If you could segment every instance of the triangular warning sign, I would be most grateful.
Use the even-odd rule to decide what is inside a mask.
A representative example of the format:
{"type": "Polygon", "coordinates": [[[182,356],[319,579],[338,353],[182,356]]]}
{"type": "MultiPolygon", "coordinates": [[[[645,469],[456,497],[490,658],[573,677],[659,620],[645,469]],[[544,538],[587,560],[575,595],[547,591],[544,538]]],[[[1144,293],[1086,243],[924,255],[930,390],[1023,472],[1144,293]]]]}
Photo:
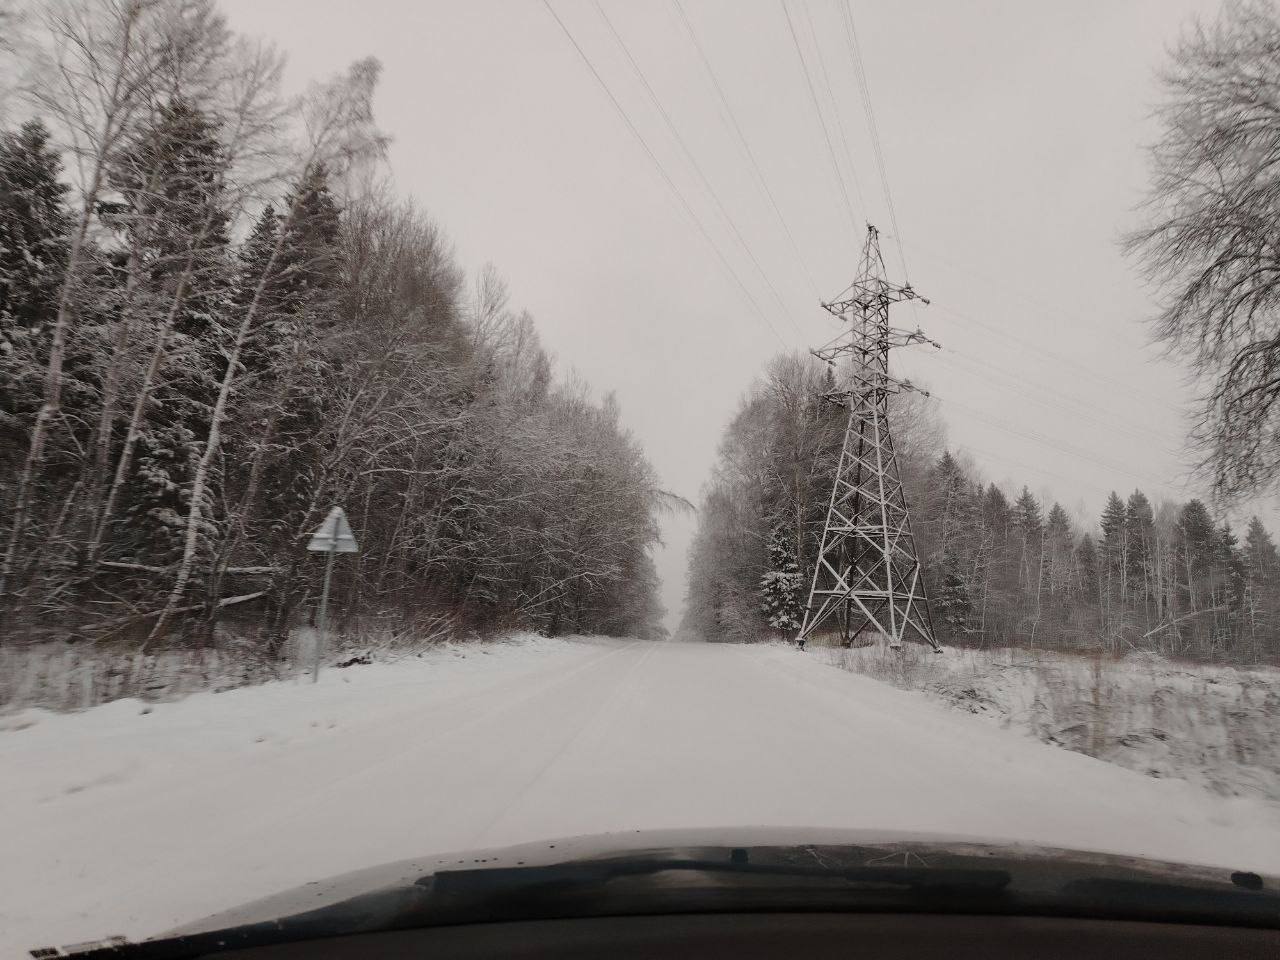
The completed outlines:
{"type": "Polygon", "coordinates": [[[344,512],[341,507],[333,506],[324,521],[312,535],[308,547],[308,551],[321,552],[358,552],[358,546],[344,512]]]}

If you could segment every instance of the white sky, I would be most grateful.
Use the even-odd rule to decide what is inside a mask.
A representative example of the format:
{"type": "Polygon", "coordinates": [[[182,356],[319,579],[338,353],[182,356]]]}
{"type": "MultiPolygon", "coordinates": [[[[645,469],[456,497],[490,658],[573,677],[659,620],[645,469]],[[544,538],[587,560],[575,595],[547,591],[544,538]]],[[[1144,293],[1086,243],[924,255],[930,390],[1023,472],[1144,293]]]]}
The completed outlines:
{"type": "MultiPolygon", "coordinates": [[[[1095,0],[1090,3],[856,0],[853,6],[911,280],[935,305],[919,310],[918,322],[948,349],[899,351],[896,368],[939,396],[952,444],[968,449],[990,479],[1027,485],[1094,519],[1108,490],[1141,487],[1154,499],[1185,498],[1180,407],[1189,396],[1180,371],[1144,343],[1153,299],[1116,247],[1143,189],[1156,70],[1190,14],[1217,10],[1208,0],[1095,0]]],[[[454,240],[461,264],[470,272],[491,260],[510,283],[514,306],[530,308],[561,372],[576,368],[599,390],[612,389],[668,488],[695,501],[741,394],[781,345],[723,268],[540,0],[224,0],[234,28],[275,40],[290,56],[289,84],[299,86],[371,53],[386,67],[376,106],[380,123],[395,139],[389,159],[399,190],[414,195],[454,240]]],[[[781,300],[781,306],[707,195],[591,0],[552,0],[564,20],[790,350],[817,345],[838,332],[814,296],[831,297],[851,280],[862,236],[853,233],[783,11],[777,0],[682,0],[800,251],[797,255],[757,182],[670,0],[600,1],[781,300]]],[[[818,38],[859,183],[849,188],[857,217],[881,226],[890,267],[900,268],[837,0],[790,0],[793,16],[841,162],[848,166],[812,39],[818,38]]],[[[659,560],[670,623],[679,615],[692,517],[670,521],[659,560]]],[[[895,322],[914,327],[917,318],[906,308],[895,322]]]]}

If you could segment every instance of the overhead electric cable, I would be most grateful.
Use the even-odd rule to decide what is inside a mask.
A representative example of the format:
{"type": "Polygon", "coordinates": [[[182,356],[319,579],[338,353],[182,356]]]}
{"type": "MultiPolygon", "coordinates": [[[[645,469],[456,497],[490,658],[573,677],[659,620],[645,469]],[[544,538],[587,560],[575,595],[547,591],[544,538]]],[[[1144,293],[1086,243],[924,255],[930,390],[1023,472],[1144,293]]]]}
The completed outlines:
{"type": "Polygon", "coordinates": [[[884,159],[882,143],[875,116],[872,98],[850,0],[845,0],[841,8],[850,44],[850,54],[861,91],[874,153],[882,184],[894,234],[894,238],[902,264],[906,281],[910,285],[909,272],[903,248],[901,229],[899,224],[887,174],[887,166],[884,159]]]}
{"type": "Polygon", "coordinates": [[[714,69],[686,13],[680,0],[673,0],[674,6],[696,51],[742,148],[750,164],[758,182],[791,245],[815,299],[820,300],[821,296],[816,283],[809,269],[808,264],[759,164],[734,110],[729,101],[714,69]]]}
{"type": "Polygon", "coordinates": [[[1102,374],[1079,362],[1024,338],[942,304],[935,303],[934,307],[964,322],[972,324],[1001,338],[1018,344],[1027,350],[1041,355],[1055,363],[1072,367],[1082,375],[1127,394],[1133,399],[1157,407],[1162,407],[1180,415],[1184,412],[1174,405],[1159,399],[1118,379],[1102,374]]]}
{"type": "Polygon", "coordinates": [[[595,8],[624,54],[655,108],[661,116],[669,132],[675,140],[742,248],[790,322],[798,333],[802,332],[785,301],[770,278],[681,134],[634,56],[598,0],[594,0],[595,8]]]}
{"type": "Polygon", "coordinates": [[[858,221],[853,209],[827,125],[823,116],[806,59],[793,23],[790,11],[785,0],[780,1],[801,67],[809,94],[820,125],[840,191],[846,208],[855,237],[861,237],[861,231],[858,226],[858,221]]]}
{"type": "Polygon", "coordinates": [[[715,253],[724,268],[735,282],[755,311],[785,350],[788,346],[741,279],[656,155],[570,30],[551,5],[550,0],[543,0],[543,4],[572,45],[596,81],[609,99],[615,110],[636,139],[665,182],[715,253]]]}
{"type": "Polygon", "coordinates": [[[832,109],[836,129],[845,153],[846,160],[860,209],[867,211],[868,207],[862,191],[853,152],[846,134],[838,99],[822,51],[821,45],[808,4],[801,1],[801,9],[806,21],[809,33],[817,58],[821,75],[832,109]]]}
{"type": "Polygon", "coordinates": [[[1075,447],[1058,443],[1038,432],[1020,429],[1006,422],[989,416],[981,411],[953,399],[939,398],[943,403],[963,410],[979,420],[998,430],[1043,445],[1074,457],[1088,461],[1111,471],[1124,474],[1141,482],[1157,488],[1174,486],[1171,483],[1135,472],[1121,465],[1101,459],[1087,452],[1075,447]]]}
{"type": "MultiPolygon", "coordinates": [[[[996,365],[952,348],[944,348],[924,355],[943,362],[959,364],[982,377],[994,377],[1004,381],[1015,394],[1029,401],[1058,412],[1065,410],[1072,415],[1089,421],[1105,429],[1122,433],[1136,440],[1148,441],[1154,438],[1164,442],[1177,442],[1171,437],[1144,426],[1122,420],[1115,411],[1102,408],[1083,399],[1054,389],[1032,380],[1012,374],[996,365]]],[[[1177,451],[1163,447],[1159,452],[1177,457],[1177,451]]]]}

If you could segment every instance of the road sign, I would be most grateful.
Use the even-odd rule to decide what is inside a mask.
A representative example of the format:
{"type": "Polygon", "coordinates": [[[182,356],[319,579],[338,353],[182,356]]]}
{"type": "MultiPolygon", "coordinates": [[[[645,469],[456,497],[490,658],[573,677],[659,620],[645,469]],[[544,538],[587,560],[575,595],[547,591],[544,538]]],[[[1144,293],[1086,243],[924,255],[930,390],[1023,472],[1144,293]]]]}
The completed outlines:
{"type": "Polygon", "coordinates": [[[320,527],[314,532],[308,545],[308,551],[318,552],[337,553],[358,552],[358,546],[344,512],[341,507],[334,506],[320,527]]]}
{"type": "Polygon", "coordinates": [[[319,669],[328,630],[328,616],[327,611],[334,557],[336,553],[358,552],[358,546],[342,508],[334,505],[320,527],[314,532],[308,545],[308,551],[328,553],[327,557],[319,621],[319,632],[316,638],[312,674],[313,682],[318,682],[319,669]]]}

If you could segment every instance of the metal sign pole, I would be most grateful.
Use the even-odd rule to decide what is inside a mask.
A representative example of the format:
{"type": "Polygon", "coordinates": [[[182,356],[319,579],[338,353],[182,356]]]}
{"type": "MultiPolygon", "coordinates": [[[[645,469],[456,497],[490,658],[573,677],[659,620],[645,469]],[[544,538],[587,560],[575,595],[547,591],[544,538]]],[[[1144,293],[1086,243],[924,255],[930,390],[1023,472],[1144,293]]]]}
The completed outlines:
{"type": "Polygon", "coordinates": [[[313,668],[313,684],[318,682],[322,653],[327,644],[328,624],[328,617],[327,610],[333,565],[336,554],[336,551],[328,551],[327,556],[319,620],[319,629],[315,644],[313,668]]]}

